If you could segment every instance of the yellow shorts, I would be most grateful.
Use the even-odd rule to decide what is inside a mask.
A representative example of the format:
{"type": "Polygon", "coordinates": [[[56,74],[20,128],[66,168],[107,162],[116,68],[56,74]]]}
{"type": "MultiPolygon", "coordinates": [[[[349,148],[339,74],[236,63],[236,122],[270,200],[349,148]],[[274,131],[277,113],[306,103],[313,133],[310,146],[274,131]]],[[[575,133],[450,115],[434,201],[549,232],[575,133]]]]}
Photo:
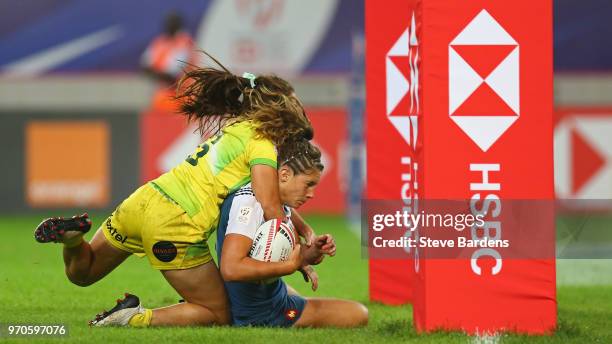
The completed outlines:
{"type": "Polygon", "coordinates": [[[185,269],[208,263],[212,258],[207,241],[215,228],[204,229],[197,225],[180,206],[165,195],[152,184],[148,183],[138,189],[118,206],[100,227],[109,243],[116,248],[141,256],[146,255],[152,267],[161,270],[185,269]]]}

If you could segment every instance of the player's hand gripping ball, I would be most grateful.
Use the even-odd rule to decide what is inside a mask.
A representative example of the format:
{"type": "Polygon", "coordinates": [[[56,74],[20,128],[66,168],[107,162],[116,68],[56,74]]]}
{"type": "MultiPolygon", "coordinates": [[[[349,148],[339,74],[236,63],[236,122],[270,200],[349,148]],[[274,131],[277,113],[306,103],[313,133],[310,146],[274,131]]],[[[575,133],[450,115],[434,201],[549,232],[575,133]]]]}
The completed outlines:
{"type": "Polygon", "coordinates": [[[297,237],[294,231],[290,225],[283,222],[279,219],[272,219],[262,224],[257,230],[255,234],[249,256],[254,259],[266,262],[273,262],[286,261],[289,257],[296,243],[297,237]]]}

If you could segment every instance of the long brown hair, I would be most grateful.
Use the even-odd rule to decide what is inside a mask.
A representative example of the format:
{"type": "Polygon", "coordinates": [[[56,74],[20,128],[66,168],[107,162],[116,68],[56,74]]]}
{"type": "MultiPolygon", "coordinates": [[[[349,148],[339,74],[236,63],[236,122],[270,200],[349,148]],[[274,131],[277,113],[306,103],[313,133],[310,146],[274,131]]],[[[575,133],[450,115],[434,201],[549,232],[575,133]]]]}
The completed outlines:
{"type": "Polygon", "coordinates": [[[277,146],[282,145],[286,139],[298,136],[304,136],[305,131],[312,131],[311,125],[300,102],[295,95],[293,87],[285,80],[274,75],[265,75],[257,76],[254,80],[255,86],[251,87],[251,80],[233,74],[212,56],[205,52],[221,69],[209,67],[203,68],[192,66],[179,81],[177,99],[181,102],[180,110],[187,116],[189,121],[197,122],[200,133],[204,136],[208,136],[216,134],[226,125],[239,121],[250,120],[254,122],[256,134],[260,137],[269,139],[277,146]]]}

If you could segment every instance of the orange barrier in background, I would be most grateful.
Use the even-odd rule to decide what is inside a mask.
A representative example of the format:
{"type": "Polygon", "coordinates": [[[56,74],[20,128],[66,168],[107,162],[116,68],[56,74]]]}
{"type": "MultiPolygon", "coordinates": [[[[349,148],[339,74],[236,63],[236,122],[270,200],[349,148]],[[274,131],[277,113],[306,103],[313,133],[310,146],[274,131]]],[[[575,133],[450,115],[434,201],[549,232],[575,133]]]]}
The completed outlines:
{"type": "Polygon", "coordinates": [[[55,120],[51,121],[31,121],[27,124],[25,136],[26,170],[26,199],[29,206],[38,208],[51,207],[106,207],[110,197],[110,131],[106,122],[102,121],[55,120]]]}

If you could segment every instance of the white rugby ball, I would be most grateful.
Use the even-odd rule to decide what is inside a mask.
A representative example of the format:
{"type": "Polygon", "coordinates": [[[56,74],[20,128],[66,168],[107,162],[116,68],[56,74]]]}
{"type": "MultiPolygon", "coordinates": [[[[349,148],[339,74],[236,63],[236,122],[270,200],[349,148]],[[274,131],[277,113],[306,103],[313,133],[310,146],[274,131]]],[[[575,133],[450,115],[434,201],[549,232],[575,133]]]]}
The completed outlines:
{"type": "Polygon", "coordinates": [[[291,226],[288,224],[281,222],[280,226],[277,231],[277,223],[278,219],[272,219],[262,224],[257,230],[255,234],[249,256],[254,259],[266,262],[275,262],[284,261],[288,259],[296,243],[296,236],[291,226]]]}

